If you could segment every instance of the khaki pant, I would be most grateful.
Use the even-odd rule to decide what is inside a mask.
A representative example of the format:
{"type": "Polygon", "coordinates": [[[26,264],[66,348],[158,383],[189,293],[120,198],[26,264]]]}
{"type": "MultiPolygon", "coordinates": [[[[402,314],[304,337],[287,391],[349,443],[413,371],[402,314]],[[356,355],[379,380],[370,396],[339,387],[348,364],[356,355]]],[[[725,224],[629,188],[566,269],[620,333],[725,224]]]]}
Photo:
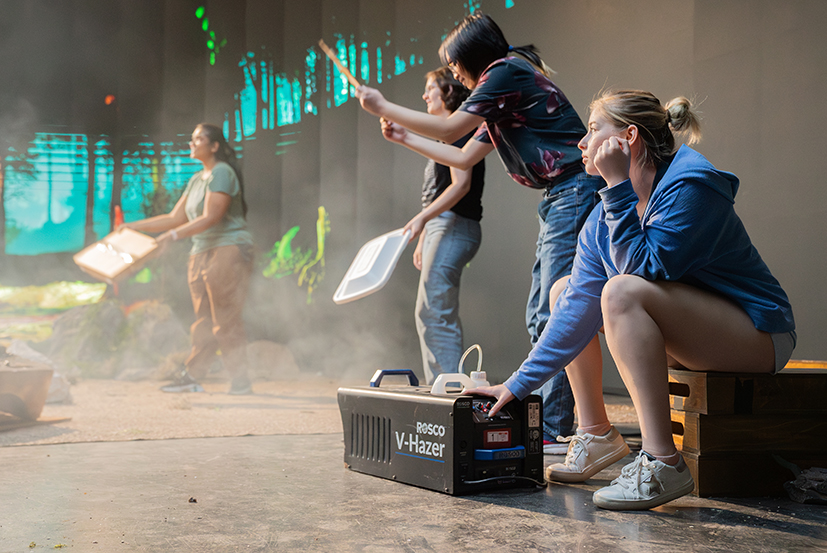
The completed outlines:
{"type": "Polygon", "coordinates": [[[224,367],[234,376],[245,374],[247,370],[246,336],[242,316],[252,269],[252,255],[246,255],[239,246],[223,246],[190,256],[188,266],[188,282],[195,314],[195,321],[191,327],[191,352],[186,362],[187,370],[194,379],[199,380],[205,377],[220,347],[224,367]]]}

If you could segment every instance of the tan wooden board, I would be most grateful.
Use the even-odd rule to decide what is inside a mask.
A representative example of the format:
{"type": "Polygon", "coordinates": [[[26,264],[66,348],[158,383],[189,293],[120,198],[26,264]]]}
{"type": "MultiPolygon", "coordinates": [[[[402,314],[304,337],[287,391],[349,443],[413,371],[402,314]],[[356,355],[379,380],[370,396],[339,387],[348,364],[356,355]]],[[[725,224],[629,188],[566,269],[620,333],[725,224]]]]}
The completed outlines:
{"type": "Polygon", "coordinates": [[[335,52],[325,43],[323,39],[320,39],[318,43],[320,47],[326,55],[336,66],[343,75],[344,75],[351,85],[358,88],[362,85],[356,78],[338,58],[335,52]]]}
{"type": "Polygon", "coordinates": [[[158,247],[154,238],[127,228],[112,232],[99,241],[85,248],[76,254],[73,258],[76,264],[87,273],[99,280],[111,284],[138,271],[149,258],[156,252],[158,247]]]}
{"type": "Polygon", "coordinates": [[[827,361],[819,360],[795,360],[791,359],[784,367],[783,372],[787,372],[792,369],[809,369],[813,372],[822,372],[827,373],[827,361]]]}

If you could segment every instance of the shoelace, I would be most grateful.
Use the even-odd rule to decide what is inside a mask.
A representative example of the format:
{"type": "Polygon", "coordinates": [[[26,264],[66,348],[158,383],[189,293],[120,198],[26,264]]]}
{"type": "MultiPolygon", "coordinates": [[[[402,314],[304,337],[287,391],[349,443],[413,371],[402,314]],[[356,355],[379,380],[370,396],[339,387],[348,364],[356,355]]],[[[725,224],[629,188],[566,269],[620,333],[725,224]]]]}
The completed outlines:
{"type": "MultiPolygon", "coordinates": [[[[576,459],[581,452],[585,452],[586,456],[588,456],[588,451],[585,445],[585,439],[579,435],[575,435],[569,437],[563,438],[563,441],[570,442],[570,445],[567,451],[566,458],[564,464],[568,466],[574,463],[576,459]]],[[[558,437],[557,441],[561,441],[561,437],[558,437]]]]}
{"type": "Polygon", "coordinates": [[[653,480],[660,485],[655,476],[653,471],[649,467],[650,462],[648,458],[645,454],[641,452],[633,463],[622,468],[620,476],[613,481],[612,485],[616,484],[626,489],[640,490],[641,483],[653,480]]]}

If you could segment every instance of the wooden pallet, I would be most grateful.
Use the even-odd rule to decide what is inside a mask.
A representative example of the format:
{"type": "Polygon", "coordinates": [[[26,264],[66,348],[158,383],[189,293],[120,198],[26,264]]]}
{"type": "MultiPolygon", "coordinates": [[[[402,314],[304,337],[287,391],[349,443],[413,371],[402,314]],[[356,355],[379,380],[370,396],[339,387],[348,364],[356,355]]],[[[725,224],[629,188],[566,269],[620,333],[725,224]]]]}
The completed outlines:
{"type": "Polygon", "coordinates": [[[679,450],[700,453],[779,451],[795,450],[814,453],[827,452],[827,417],[819,416],[773,415],[764,414],[754,415],[739,414],[729,415],[710,415],[672,410],[671,415],[674,441],[679,450]]]}
{"type": "Polygon", "coordinates": [[[781,465],[777,458],[804,468],[827,466],[827,361],[791,361],[778,375],[734,373],[709,373],[669,369],[669,384],[673,437],[695,479],[695,494],[701,497],[718,496],[758,496],[783,494],[783,483],[794,478],[792,472],[781,465]]]}
{"type": "Polygon", "coordinates": [[[710,415],[739,414],[796,414],[827,415],[827,368],[809,368],[785,369],[777,374],[711,373],[673,369],[669,369],[669,385],[671,408],[676,410],[710,415]]]}
{"type": "Polygon", "coordinates": [[[791,463],[803,467],[817,466],[825,459],[806,452],[786,451],[778,451],[777,453],[761,452],[730,452],[725,455],[684,452],[682,454],[695,480],[694,494],[700,497],[751,497],[778,496],[784,494],[783,483],[794,480],[795,476],[791,470],[783,466],[782,462],[791,463]]]}

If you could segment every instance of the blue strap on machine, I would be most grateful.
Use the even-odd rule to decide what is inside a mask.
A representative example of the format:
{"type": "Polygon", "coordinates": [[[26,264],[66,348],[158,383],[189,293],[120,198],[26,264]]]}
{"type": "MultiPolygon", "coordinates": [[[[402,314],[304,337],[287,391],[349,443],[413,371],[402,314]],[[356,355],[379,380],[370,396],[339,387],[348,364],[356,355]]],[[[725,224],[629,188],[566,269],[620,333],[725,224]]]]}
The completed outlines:
{"type": "Polygon", "coordinates": [[[417,377],[411,369],[379,369],[374,374],[370,381],[370,387],[380,387],[380,384],[383,377],[389,375],[399,375],[408,376],[409,386],[419,386],[419,382],[417,377]]]}

